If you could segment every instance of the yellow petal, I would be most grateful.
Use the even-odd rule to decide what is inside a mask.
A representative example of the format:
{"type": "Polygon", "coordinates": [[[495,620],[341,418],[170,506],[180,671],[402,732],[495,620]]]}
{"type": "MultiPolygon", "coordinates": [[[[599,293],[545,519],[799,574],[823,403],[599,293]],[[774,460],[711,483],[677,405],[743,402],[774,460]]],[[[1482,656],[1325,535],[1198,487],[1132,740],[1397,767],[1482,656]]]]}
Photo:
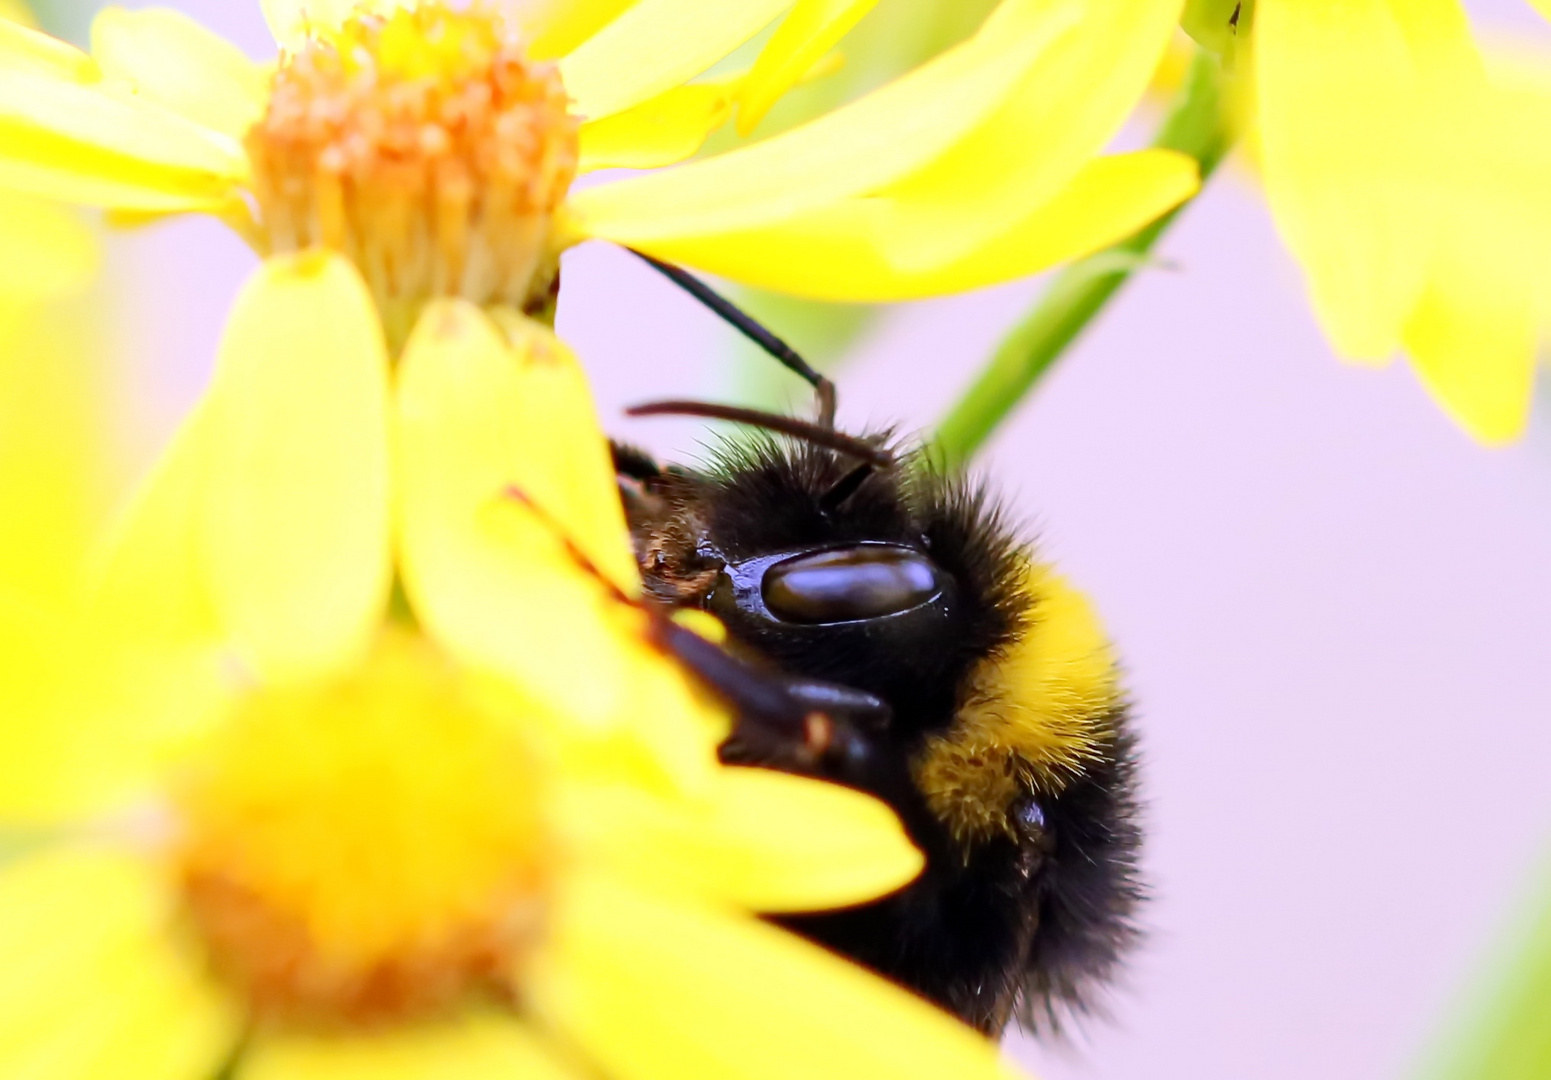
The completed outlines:
{"type": "Polygon", "coordinates": [[[241,655],[267,678],[282,679],[326,672],[365,653],[386,605],[390,583],[387,353],[373,301],[351,264],[333,254],[309,253],[268,260],[238,298],[223,338],[202,438],[206,461],[201,498],[201,557],[215,609],[241,655]]]}
{"type": "Polygon", "coordinates": [[[206,408],[202,404],[186,417],[96,554],[92,594],[95,614],[105,622],[132,628],[139,640],[174,645],[223,640],[224,632],[202,568],[199,517],[207,467],[206,408]]]}
{"type": "Polygon", "coordinates": [[[261,66],[248,59],[237,47],[178,12],[160,7],[132,12],[119,8],[106,8],[92,21],[92,53],[107,77],[126,80],[141,97],[238,141],[264,109],[267,77],[261,66]]]}
{"type": "Polygon", "coordinates": [[[388,1028],[361,1036],[276,1034],[258,1039],[245,1054],[235,1080],[448,1080],[579,1080],[586,1075],[561,1062],[542,1042],[513,1016],[482,1013],[446,1021],[388,1028]]]}
{"type": "Polygon", "coordinates": [[[170,211],[208,207],[223,202],[246,173],[246,160],[232,141],[156,106],[64,80],[4,69],[0,74],[0,184],[51,198],[130,209],[170,211]]]}
{"type": "MultiPolygon", "coordinates": [[[[42,302],[22,290],[8,302],[0,291],[0,503],[6,523],[0,534],[0,588],[16,590],[41,601],[70,602],[80,597],[86,557],[116,495],[118,441],[115,420],[120,402],[119,369],[110,353],[99,297],[82,294],[42,302]]],[[[13,274],[36,264],[45,287],[63,286],[68,278],[63,260],[38,259],[0,243],[0,264],[13,274]],[[14,271],[7,264],[13,257],[21,263],[14,271]]],[[[0,195],[0,235],[19,222],[5,215],[14,197],[0,195]]]]}
{"type": "Polygon", "coordinates": [[[905,246],[921,235],[915,227],[896,232],[895,224],[915,208],[902,210],[885,199],[853,199],[764,228],[712,236],[694,236],[639,245],[651,255],[746,283],[794,295],[834,301],[898,301],[961,291],[1022,277],[1097,250],[1118,241],[1193,194],[1198,185],[1194,161],[1172,152],[1153,150],[1098,159],[1086,166],[1063,192],[1030,215],[966,253],[939,265],[923,265],[920,253],[905,246]]]}
{"type": "Polygon", "coordinates": [[[22,298],[35,299],[78,290],[94,276],[100,264],[100,252],[95,236],[77,215],[43,200],[8,192],[0,192],[0,295],[10,300],[22,298]]]}
{"type": "Polygon", "coordinates": [[[634,595],[640,586],[608,444],[600,429],[584,371],[567,346],[543,325],[521,316],[497,312],[493,319],[469,302],[449,300],[432,303],[420,320],[405,350],[400,386],[401,410],[407,417],[412,394],[426,394],[438,415],[428,412],[422,419],[448,424],[457,419],[467,423],[466,436],[456,439],[452,426],[438,437],[443,446],[463,452],[462,467],[447,481],[470,487],[469,499],[509,501],[512,489],[521,490],[618,590],[634,595]]]}
{"type": "Polygon", "coordinates": [[[599,862],[662,891],[683,890],[765,912],[816,910],[846,906],[876,898],[911,882],[923,867],[923,857],[906,838],[897,817],[884,804],[847,788],[761,769],[727,768],[717,770],[714,782],[692,799],[661,800],[624,785],[577,787],[574,809],[558,817],[581,834],[577,843],[599,862]],[[627,831],[619,828],[621,820],[632,823],[627,831]]]}
{"type": "Polygon", "coordinates": [[[276,41],[283,50],[293,49],[301,39],[311,33],[327,32],[337,28],[353,11],[382,12],[407,4],[407,0],[260,0],[264,16],[276,41]]]}
{"type": "Polygon", "coordinates": [[[740,88],[737,130],[745,135],[752,131],[780,97],[800,81],[812,66],[864,16],[876,5],[877,0],[799,0],[759,55],[751,72],[740,88]]]}
{"type": "Polygon", "coordinates": [[[231,188],[227,182],[152,166],[122,156],[100,152],[33,130],[19,130],[0,120],[0,186],[76,204],[114,208],[157,216],[188,212],[217,212],[230,204],[231,188]]]}
{"type": "Polygon", "coordinates": [[[1304,268],[1316,311],[1339,352],[1354,358],[1383,359],[1395,350],[1405,317],[1421,291],[1435,218],[1427,187],[1428,166],[1416,156],[1429,117],[1429,93],[1398,6],[1383,0],[1353,0],[1337,5],[1291,0],[1261,0],[1255,12],[1255,78],[1259,104],[1261,159],[1267,196],[1283,237],[1304,268]]]}
{"type": "Polygon", "coordinates": [[[565,345],[537,323],[512,315],[500,328],[466,301],[443,301],[428,307],[405,348],[397,389],[396,443],[401,490],[399,530],[401,571],[415,611],[431,632],[468,664],[499,673],[545,711],[596,737],[624,736],[654,745],[668,768],[689,775],[709,768],[718,715],[649,641],[646,617],[616,597],[614,588],[633,595],[639,587],[606,447],[581,370],[565,345]],[[566,541],[593,562],[594,570],[582,568],[566,541]]]}
{"type": "Polygon", "coordinates": [[[936,161],[883,192],[912,207],[917,236],[910,244],[922,266],[939,263],[972,250],[1053,197],[1110,142],[1142,97],[1177,25],[1181,0],[1091,0],[1076,27],[1033,61],[1007,99],[975,131],[936,161]]]}
{"type": "Polygon", "coordinates": [[[519,6],[516,17],[529,42],[529,55],[538,60],[550,60],[569,53],[632,5],[637,0],[531,0],[519,6]]]}
{"type": "Polygon", "coordinates": [[[0,1075],[38,1080],[121,1080],[126,1077],[156,1077],[160,1080],[204,1080],[219,1071],[240,1036],[240,1017],[205,974],[200,958],[187,954],[170,885],[155,865],[132,855],[84,850],[61,850],[31,857],[0,872],[0,1075]]]}
{"type": "MultiPolygon", "coordinates": [[[[1482,442],[1499,443],[1519,436],[1527,420],[1535,364],[1536,330],[1542,327],[1545,284],[1551,277],[1551,142],[1551,88],[1544,54],[1493,55],[1490,80],[1479,80],[1468,67],[1445,56],[1438,66],[1452,73],[1446,106],[1429,110],[1434,137],[1427,168],[1438,190],[1433,217],[1438,238],[1429,264],[1427,284],[1404,329],[1403,342],[1425,386],[1457,423],[1482,442]]],[[[1433,33],[1434,41],[1450,42],[1449,33],[1433,33]]]]}
{"type": "Polygon", "coordinates": [[[680,85],[628,110],[581,125],[579,171],[584,173],[604,168],[656,168],[682,161],[697,152],[708,136],[725,121],[731,111],[732,85],[725,81],[680,85]]]}
{"type": "Polygon", "coordinates": [[[146,797],[168,757],[215,716],[227,699],[213,650],[139,648],[74,615],[50,612],[0,595],[0,805],[0,816],[8,825],[56,823],[127,806],[146,797]]]}
{"type": "Polygon", "coordinates": [[[759,32],[793,0],[770,0],[639,0],[558,62],[576,113],[592,121],[628,109],[700,74],[759,32]]]}
{"type": "Polygon", "coordinates": [[[93,81],[100,77],[96,64],[87,54],[67,43],[8,18],[0,18],[0,67],[8,71],[17,71],[84,83],[93,81]]]}
{"type": "Polygon", "coordinates": [[[1538,301],[1545,277],[1509,274],[1476,237],[1463,237],[1436,255],[1428,284],[1405,328],[1403,343],[1420,378],[1447,414],[1471,435],[1488,445],[1508,442],[1522,434],[1529,417],[1536,361],[1538,301]]]}
{"type": "Polygon", "coordinates": [[[539,1008],[611,1076],[624,1080],[733,1076],[746,1080],[850,1080],[867,1077],[973,1080],[1018,1075],[1000,1062],[996,1045],[923,1001],[816,946],[746,916],[654,898],[597,878],[579,876],[558,902],[546,949],[531,982],[539,1008]]]}
{"type": "Polygon", "coordinates": [[[929,162],[980,124],[1016,84],[1022,72],[1069,28],[1077,7],[1063,0],[1006,0],[1002,8],[1052,10],[1046,18],[1027,17],[1023,33],[982,33],[883,88],[813,122],[745,148],[678,168],[579,191],[570,201],[574,232],[636,245],[664,238],[744,229],[783,220],[801,212],[878,189],[929,162]]]}

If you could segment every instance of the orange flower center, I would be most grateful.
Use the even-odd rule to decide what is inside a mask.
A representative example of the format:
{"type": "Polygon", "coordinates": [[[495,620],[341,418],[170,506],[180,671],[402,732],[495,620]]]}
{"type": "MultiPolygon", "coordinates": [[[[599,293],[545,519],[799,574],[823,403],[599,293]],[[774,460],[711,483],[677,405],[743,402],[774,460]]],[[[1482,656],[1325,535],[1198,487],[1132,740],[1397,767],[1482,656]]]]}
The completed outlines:
{"type": "Polygon", "coordinates": [[[383,641],[369,662],[348,677],[323,684],[257,692],[246,701],[175,790],[183,831],[177,852],[186,902],[216,970],[245,997],[255,1017],[316,1025],[369,1025],[433,1014],[480,997],[502,998],[540,931],[549,858],[536,769],[510,718],[492,714],[466,677],[420,639],[400,633],[383,641]]]}
{"type": "Polygon", "coordinates": [[[359,266],[390,322],[396,306],[414,309],[433,296],[459,296],[481,304],[505,304],[530,313],[547,309],[558,268],[553,239],[553,217],[576,174],[578,125],[554,65],[528,62],[515,34],[498,14],[482,9],[454,11],[439,3],[425,3],[383,15],[357,14],[336,33],[311,38],[276,70],[266,113],[247,135],[261,248],[278,253],[321,245],[343,252],[359,266]]]}

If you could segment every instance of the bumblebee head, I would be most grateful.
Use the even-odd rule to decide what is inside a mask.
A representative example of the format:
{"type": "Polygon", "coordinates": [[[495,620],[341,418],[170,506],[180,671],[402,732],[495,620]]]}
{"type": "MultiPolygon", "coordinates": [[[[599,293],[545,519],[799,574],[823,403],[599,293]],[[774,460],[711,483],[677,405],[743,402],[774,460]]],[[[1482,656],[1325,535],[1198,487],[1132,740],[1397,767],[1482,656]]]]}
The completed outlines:
{"type": "Polygon", "coordinates": [[[1088,600],[1051,568],[1038,562],[980,488],[933,471],[917,454],[899,454],[897,465],[859,468],[825,449],[755,439],[723,454],[707,504],[699,553],[718,562],[719,572],[704,602],[738,640],[787,667],[878,694],[895,710],[894,738],[910,757],[913,776],[932,811],[965,849],[1014,830],[1018,804],[1030,794],[1051,799],[1109,753],[1122,700],[1114,653],[1088,600]]]}

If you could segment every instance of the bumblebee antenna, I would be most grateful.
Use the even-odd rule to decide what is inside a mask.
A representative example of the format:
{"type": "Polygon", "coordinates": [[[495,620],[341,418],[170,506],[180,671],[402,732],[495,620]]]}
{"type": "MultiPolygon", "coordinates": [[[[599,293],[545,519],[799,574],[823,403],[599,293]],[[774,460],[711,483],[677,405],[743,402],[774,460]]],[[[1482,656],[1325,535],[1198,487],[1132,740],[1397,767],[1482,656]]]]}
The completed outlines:
{"type": "Polygon", "coordinates": [[[888,468],[894,464],[894,457],[888,452],[864,440],[835,430],[829,426],[760,410],[693,400],[663,400],[634,406],[626,409],[626,415],[633,417],[666,416],[689,416],[734,422],[777,432],[856,458],[871,467],[888,468]]]}
{"type": "Polygon", "coordinates": [[[784,341],[748,314],[700,280],[681,268],[661,261],[634,249],[627,249],[657,270],[695,298],[786,367],[809,383],[814,390],[818,403],[818,424],[825,429],[833,429],[836,410],[836,388],[833,382],[815,369],[784,341]]]}

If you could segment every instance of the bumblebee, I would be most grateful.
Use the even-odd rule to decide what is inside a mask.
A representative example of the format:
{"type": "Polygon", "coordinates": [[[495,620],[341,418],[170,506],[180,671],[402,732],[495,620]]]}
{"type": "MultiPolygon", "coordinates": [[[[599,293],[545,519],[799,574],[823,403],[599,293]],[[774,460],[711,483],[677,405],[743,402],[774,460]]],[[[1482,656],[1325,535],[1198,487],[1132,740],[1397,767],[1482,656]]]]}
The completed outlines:
{"type": "Polygon", "coordinates": [[[901,450],[886,432],[858,438],[833,430],[833,387],[772,336],[677,268],[654,264],[696,293],[819,388],[819,423],[699,402],[662,402],[630,412],[691,414],[745,422],[765,431],[722,445],[706,468],[661,467],[646,454],[616,444],[614,461],[647,590],[667,605],[709,610],[727,627],[731,656],[691,644],[684,658],[730,701],[737,718],[723,760],[815,776],[871,793],[891,805],[927,859],[924,874],[900,892],[862,906],[776,920],[935,1002],[986,1034],[998,1034],[1014,1018],[1037,1031],[1091,1007],[1135,935],[1134,912],[1141,897],[1135,751],[1112,650],[1086,600],[1035,555],[983,488],[933,468],[923,450],[901,450]]]}

